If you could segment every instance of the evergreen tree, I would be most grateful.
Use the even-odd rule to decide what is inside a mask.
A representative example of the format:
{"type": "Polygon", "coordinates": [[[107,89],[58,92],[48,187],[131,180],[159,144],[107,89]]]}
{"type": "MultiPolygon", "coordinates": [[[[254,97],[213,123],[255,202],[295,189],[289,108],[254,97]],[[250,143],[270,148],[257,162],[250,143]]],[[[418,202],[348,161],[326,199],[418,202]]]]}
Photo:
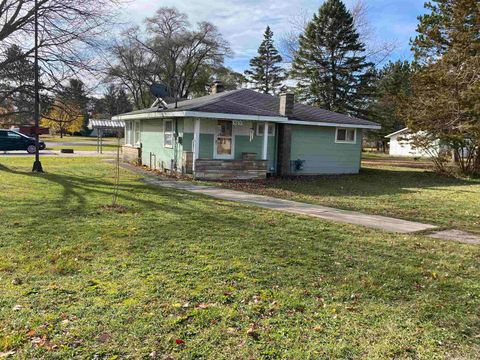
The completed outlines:
{"type": "Polygon", "coordinates": [[[363,115],[367,107],[367,101],[371,93],[372,63],[367,62],[365,53],[365,45],[359,40],[359,34],[355,29],[353,17],[341,0],[327,0],[320,8],[318,13],[313,16],[299,40],[299,48],[295,55],[291,73],[292,77],[298,80],[298,91],[301,100],[314,105],[333,111],[359,116],[363,115]]]}
{"type": "Polygon", "coordinates": [[[420,22],[417,28],[418,35],[412,43],[418,70],[412,78],[412,96],[404,100],[408,125],[412,132],[420,134],[415,141],[420,145],[429,144],[431,140],[439,140],[452,149],[460,167],[463,172],[480,174],[480,48],[479,44],[480,34],[480,14],[477,0],[433,0],[424,4],[429,13],[419,17],[420,22]]]}
{"type": "Polygon", "coordinates": [[[282,59],[274,45],[273,33],[268,25],[264,33],[264,39],[258,49],[258,55],[250,60],[250,69],[244,72],[255,85],[255,88],[260,91],[267,94],[275,94],[279,89],[283,80],[285,79],[285,73],[282,67],[278,64],[282,62],[282,59]]]}
{"type": "Polygon", "coordinates": [[[381,70],[376,72],[374,80],[375,96],[369,108],[369,118],[382,126],[382,129],[368,132],[368,137],[372,140],[376,141],[385,145],[385,135],[404,128],[406,123],[406,119],[401,113],[404,98],[411,95],[411,85],[412,69],[408,61],[397,61],[386,64],[381,70]]]}
{"type": "Polygon", "coordinates": [[[109,118],[115,115],[132,111],[133,107],[131,102],[128,96],[123,88],[114,84],[109,84],[102,98],[91,98],[93,117],[100,118],[109,118]]]}
{"type": "Polygon", "coordinates": [[[2,56],[5,58],[4,64],[0,68],[0,107],[6,109],[5,116],[0,118],[0,123],[9,122],[16,124],[21,124],[28,123],[32,120],[33,114],[34,100],[34,64],[30,59],[26,58],[23,51],[18,45],[14,44],[7,48],[2,56]]]}

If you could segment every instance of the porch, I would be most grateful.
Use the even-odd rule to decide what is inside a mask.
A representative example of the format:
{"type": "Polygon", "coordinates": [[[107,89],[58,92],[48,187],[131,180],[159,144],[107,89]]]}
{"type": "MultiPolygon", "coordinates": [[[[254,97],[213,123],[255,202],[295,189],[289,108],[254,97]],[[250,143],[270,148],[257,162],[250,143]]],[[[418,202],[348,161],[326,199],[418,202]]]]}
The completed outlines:
{"type": "MultiPolygon", "coordinates": [[[[252,179],[265,178],[268,172],[273,169],[275,148],[274,143],[274,125],[267,122],[254,122],[210,119],[206,120],[194,119],[191,124],[193,132],[191,152],[185,152],[182,160],[183,172],[190,172],[196,179],[252,179]],[[213,157],[208,154],[211,150],[213,144],[213,157]]],[[[189,129],[188,120],[185,124],[185,129],[189,129]]]]}
{"type": "Polygon", "coordinates": [[[265,178],[267,173],[267,160],[232,160],[210,159],[197,159],[195,163],[195,169],[193,174],[196,179],[215,179],[219,180],[238,179],[238,180],[245,179],[252,179],[265,178]]]}

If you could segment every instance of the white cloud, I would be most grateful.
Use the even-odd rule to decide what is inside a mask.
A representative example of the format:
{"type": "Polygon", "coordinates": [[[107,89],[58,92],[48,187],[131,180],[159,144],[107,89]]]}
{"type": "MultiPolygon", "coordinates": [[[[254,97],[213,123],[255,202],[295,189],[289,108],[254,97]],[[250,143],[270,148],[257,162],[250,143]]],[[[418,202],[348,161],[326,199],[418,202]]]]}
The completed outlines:
{"type": "MultiPolygon", "coordinates": [[[[305,0],[294,1],[282,0],[250,0],[244,1],[222,0],[185,0],[181,1],[165,0],[157,2],[146,0],[133,0],[125,5],[123,19],[139,25],[145,17],[154,15],[156,9],[161,6],[173,6],[188,14],[191,23],[202,21],[208,21],[214,23],[231,46],[234,53],[234,57],[226,62],[236,70],[243,71],[248,65],[248,61],[256,52],[266,26],[270,25],[277,41],[281,35],[290,29],[290,19],[304,11],[312,14],[317,11],[323,1],[305,0]]],[[[422,7],[424,0],[369,0],[368,5],[370,9],[370,20],[381,38],[388,40],[396,39],[402,46],[402,57],[409,37],[413,36],[414,26],[416,22],[416,16],[422,7]]],[[[347,7],[351,6],[356,0],[345,0],[347,7]]]]}

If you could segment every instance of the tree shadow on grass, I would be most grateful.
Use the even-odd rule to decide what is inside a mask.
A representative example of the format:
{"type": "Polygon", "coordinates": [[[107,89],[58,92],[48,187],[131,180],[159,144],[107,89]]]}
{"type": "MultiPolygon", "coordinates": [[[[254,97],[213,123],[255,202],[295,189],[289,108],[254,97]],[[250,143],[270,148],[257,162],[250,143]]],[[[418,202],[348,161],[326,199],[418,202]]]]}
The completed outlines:
{"type": "MultiPolygon", "coordinates": [[[[96,178],[84,176],[78,176],[54,173],[43,173],[41,174],[16,170],[0,163],[0,170],[11,174],[45,179],[55,185],[57,185],[63,189],[62,197],[53,203],[46,204],[41,202],[37,205],[42,207],[42,212],[48,204],[48,214],[60,217],[66,217],[73,212],[80,214],[93,210],[87,198],[93,195],[102,197],[106,205],[110,204],[110,198],[113,194],[114,188],[112,183],[101,178],[96,178]]],[[[172,212],[182,211],[180,207],[172,204],[178,204],[186,198],[181,192],[164,189],[160,189],[153,185],[147,185],[139,182],[138,184],[132,184],[120,183],[118,195],[118,199],[141,205],[150,209],[160,209],[172,212]],[[153,201],[153,195],[157,196],[161,195],[160,201],[153,201]],[[161,202],[167,195],[170,200],[167,202],[161,202]]],[[[38,204],[32,204],[33,207],[38,204]]]]}
{"type": "MultiPolygon", "coordinates": [[[[303,177],[282,179],[278,178],[271,178],[264,182],[266,188],[278,189],[293,192],[301,195],[324,196],[362,196],[367,197],[371,196],[403,194],[408,194],[417,191],[413,189],[434,189],[439,191],[443,191],[445,187],[463,186],[471,186],[480,185],[480,181],[459,179],[450,177],[442,176],[430,171],[422,171],[367,168],[361,170],[359,174],[350,174],[340,175],[303,177]]],[[[479,191],[462,189],[458,191],[472,193],[478,193],[479,191]]]]}

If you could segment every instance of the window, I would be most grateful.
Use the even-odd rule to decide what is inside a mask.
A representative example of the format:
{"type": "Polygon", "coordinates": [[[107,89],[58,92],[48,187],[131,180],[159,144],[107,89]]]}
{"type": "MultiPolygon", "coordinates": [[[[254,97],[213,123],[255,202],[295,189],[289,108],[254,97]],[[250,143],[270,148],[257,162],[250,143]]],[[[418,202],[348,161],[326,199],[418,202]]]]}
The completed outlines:
{"type": "MultiPolygon", "coordinates": [[[[258,123],[256,127],[256,135],[259,136],[263,136],[265,124],[263,123],[258,123]]],[[[274,134],[274,124],[269,124],[268,129],[268,134],[269,136],[273,136],[274,134]]]]}
{"type": "Polygon", "coordinates": [[[171,148],[173,147],[173,120],[164,120],[164,147],[171,148]]]}
{"type": "Polygon", "coordinates": [[[136,121],[134,124],[134,142],[135,146],[139,146],[141,142],[141,134],[140,127],[141,125],[139,121],[136,121]]]}
{"type": "Polygon", "coordinates": [[[125,124],[126,128],[125,135],[125,144],[128,145],[134,145],[134,141],[133,136],[134,138],[133,127],[133,122],[131,121],[127,121],[125,124]]]}
{"type": "Polygon", "coordinates": [[[356,141],[356,129],[338,128],[336,130],[336,141],[334,142],[341,143],[355,143],[356,141]]]}
{"type": "Polygon", "coordinates": [[[8,132],[8,137],[14,139],[18,139],[22,137],[20,134],[13,132],[9,131],[11,132],[8,132]]]}

